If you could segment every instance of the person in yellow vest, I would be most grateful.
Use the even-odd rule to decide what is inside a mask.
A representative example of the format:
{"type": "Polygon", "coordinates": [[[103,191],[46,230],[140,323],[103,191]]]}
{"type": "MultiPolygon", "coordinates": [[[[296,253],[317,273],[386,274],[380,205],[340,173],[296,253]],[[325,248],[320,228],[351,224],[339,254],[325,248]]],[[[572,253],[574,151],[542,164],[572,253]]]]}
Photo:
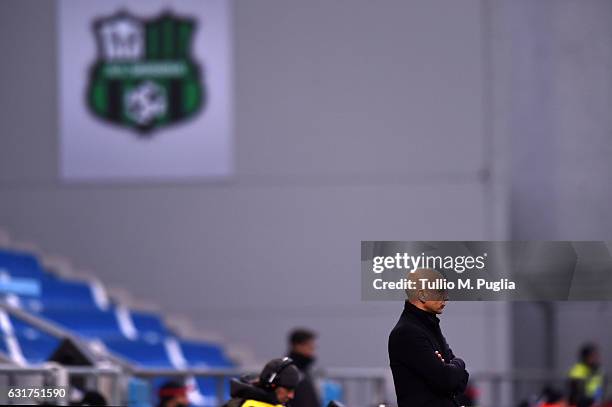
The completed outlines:
{"type": "Polygon", "coordinates": [[[600,355],[597,345],[589,343],[582,346],[579,353],[579,360],[570,370],[568,375],[569,381],[569,404],[578,407],[589,407],[602,401],[604,390],[604,380],[605,378],[600,366],[600,355]]]}
{"type": "Polygon", "coordinates": [[[294,390],[300,380],[300,374],[298,369],[294,364],[292,358],[286,357],[281,359],[274,359],[267,363],[261,372],[258,379],[254,382],[249,382],[244,380],[232,379],[230,382],[230,390],[231,400],[226,403],[225,407],[282,407],[294,397],[294,390]]]}

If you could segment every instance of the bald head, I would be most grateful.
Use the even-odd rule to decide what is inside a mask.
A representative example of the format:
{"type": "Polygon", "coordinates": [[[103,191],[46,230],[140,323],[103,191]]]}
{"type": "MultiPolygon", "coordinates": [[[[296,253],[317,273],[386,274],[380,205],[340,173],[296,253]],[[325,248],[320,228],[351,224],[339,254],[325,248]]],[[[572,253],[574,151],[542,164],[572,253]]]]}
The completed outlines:
{"type": "Polygon", "coordinates": [[[441,283],[445,278],[441,273],[433,269],[421,268],[414,271],[415,272],[408,273],[407,278],[414,289],[406,289],[407,300],[414,305],[429,312],[437,313],[441,313],[446,301],[446,290],[423,288],[423,283],[433,285],[438,279],[441,283]]]}

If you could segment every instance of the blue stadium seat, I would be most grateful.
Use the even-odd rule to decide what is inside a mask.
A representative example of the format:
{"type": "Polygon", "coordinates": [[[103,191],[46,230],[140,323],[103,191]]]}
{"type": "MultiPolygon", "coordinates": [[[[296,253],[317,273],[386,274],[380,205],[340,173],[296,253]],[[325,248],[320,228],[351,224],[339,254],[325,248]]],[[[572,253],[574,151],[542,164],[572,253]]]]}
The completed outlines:
{"type": "Polygon", "coordinates": [[[72,281],[59,278],[50,275],[41,279],[41,293],[40,300],[44,308],[72,308],[76,307],[83,308],[97,308],[90,285],[84,282],[78,281],[72,281]]]}
{"type": "MultiPolygon", "coordinates": [[[[22,308],[39,316],[45,318],[82,338],[102,340],[111,352],[142,368],[176,368],[168,352],[174,352],[172,347],[167,348],[164,339],[177,337],[164,323],[161,317],[154,313],[130,310],[129,315],[137,336],[136,340],[127,338],[131,330],[129,320],[123,320],[122,314],[112,306],[107,310],[103,310],[98,307],[90,283],[65,279],[45,271],[34,256],[26,253],[0,250],[0,274],[8,275],[10,279],[24,279],[37,282],[40,288],[37,294],[18,295],[22,308]]],[[[46,361],[59,346],[61,340],[16,317],[10,315],[14,336],[17,340],[27,361],[34,364],[46,361]]],[[[220,345],[204,342],[176,339],[188,367],[203,368],[231,368],[235,366],[234,362],[228,358],[220,345]]],[[[217,380],[210,378],[197,378],[193,383],[204,397],[205,405],[216,405],[217,380]]],[[[0,352],[8,353],[6,342],[6,333],[0,331],[0,352]]],[[[228,382],[225,382],[227,397],[229,390],[228,382]]],[[[158,383],[163,378],[157,378],[152,381],[158,383]]]]}
{"type": "Polygon", "coordinates": [[[123,338],[124,336],[119,327],[114,310],[109,310],[105,311],[93,308],[80,308],[78,304],[74,304],[73,308],[46,308],[41,311],[40,315],[83,337],[90,339],[108,339],[123,338]]]}
{"type": "MultiPolygon", "coordinates": [[[[29,323],[12,315],[9,317],[13,328],[13,333],[19,344],[23,355],[27,362],[31,364],[41,363],[47,361],[60,344],[61,340],[41,330],[29,323]]],[[[2,331],[2,342],[6,353],[5,337],[6,333],[2,331]]]]}
{"type": "Polygon", "coordinates": [[[174,368],[170,360],[163,343],[152,343],[142,340],[116,339],[112,340],[103,340],[108,349],[115,353],[119,356],[141,367],[172,369],[174,368]]]}
{"type": "Polygon", "coordinates": [[[0,275],[2,288],[0,290],[3,294],[10,293],[23,295],[26,297],[36,296],[40,294],[40,280],[45,273],[43,271],[35,257],[24,253],[0,250],[0,275]]]}
{"type": "Polygon", "coordinates": [[[220,345],[205,342],[181,340],[180,345],[184,356],[190,366],[195,367],[227,368],[231,368],[235,366],[234,362],[226,355],[223,349],[220,345]]]}
{"type": "Polygon", "coordinates": [[[0,272],[3,271],[14,277],[31,277],[36,278],[41,277],[44,272],[37,259],[33,256],[29,254],[15,251],[0,250],[0,272]]]}
{"type": "Polygon", "coordinates": [[[3,332],[1,330],[0,337],[0,352],[8,356],[9,353],[5,339],[5,336],[3,332]]]}
{"type": "Polygon", "coordinates": [[[61,342],[56,338],[49,336],[45,336],[17,335],[17,339],[21,348],[22,353],[27,362],[31,364],[38,364],[47,361],[58,348],[61,342]]]}
{"type": "Polygon", "coordinates": [[[139,311],[130,311],[131,318],[139,336],[140,337],[150,342],[157,342],[168,336],[173,336],[173,334],[165,325],[159,315],[151,313],[139,311]]]}

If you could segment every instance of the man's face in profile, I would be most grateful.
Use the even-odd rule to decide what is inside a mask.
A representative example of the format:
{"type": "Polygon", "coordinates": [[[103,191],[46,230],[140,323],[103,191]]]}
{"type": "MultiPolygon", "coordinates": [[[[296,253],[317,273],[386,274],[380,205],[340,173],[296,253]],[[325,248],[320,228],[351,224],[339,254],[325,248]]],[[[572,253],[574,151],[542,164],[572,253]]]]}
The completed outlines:
{"type": "Polygon", "coordinates": [[[426,296],[427,300],[422,303],[426,311],[437,314],[442,314],[443,310],[445,307],[448,300],[448,294],[446,290],[428,290],[426,296]]]}
{"type": "Polygon", "coordinates": [[[425,301],[424,306],[428,312],[429,312],[437,314],[442,314],[444,307],[445,309],[446,301],[442,300],[444,301],[425,301]]]}

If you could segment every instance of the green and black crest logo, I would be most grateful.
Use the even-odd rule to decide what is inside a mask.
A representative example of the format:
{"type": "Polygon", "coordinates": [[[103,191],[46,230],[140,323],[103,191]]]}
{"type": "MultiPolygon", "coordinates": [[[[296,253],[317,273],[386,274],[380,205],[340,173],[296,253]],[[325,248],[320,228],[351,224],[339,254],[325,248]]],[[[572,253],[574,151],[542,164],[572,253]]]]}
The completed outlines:
{"type": "Polygon", "coordinates": [[[109,122],[134,129],[147,136],[153,130],[182,121],[195,115],[205,104],[206,94],[198,64],[191,57],[191,44],[196,25],[194,20],[177,17],[166,11],[157,18],[146,20],[140,19],[124,11],[115,14],[95,21],[93,26],[98,48],[98,58],[91,68],[87,97],[88,106],[95,116],[109,122]]]}

